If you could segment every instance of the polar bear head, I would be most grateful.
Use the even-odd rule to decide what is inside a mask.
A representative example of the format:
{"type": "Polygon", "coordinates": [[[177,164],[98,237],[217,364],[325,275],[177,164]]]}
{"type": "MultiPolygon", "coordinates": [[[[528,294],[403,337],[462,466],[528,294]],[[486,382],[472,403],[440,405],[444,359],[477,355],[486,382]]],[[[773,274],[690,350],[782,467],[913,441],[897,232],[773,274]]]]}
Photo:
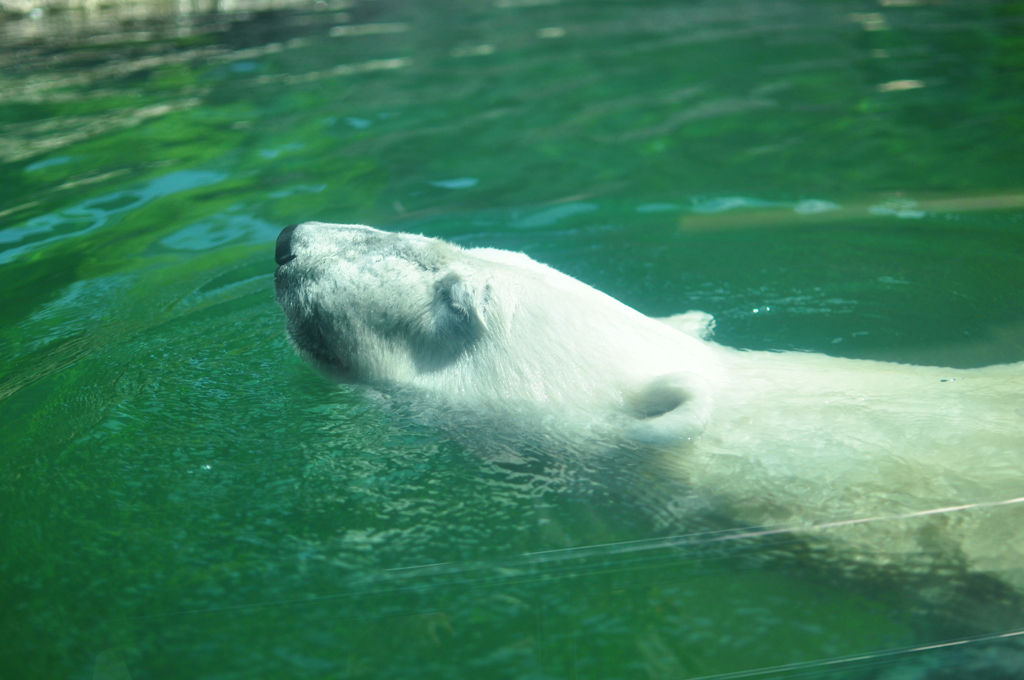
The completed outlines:
{"type": "Polygon", "coordinates": [[[361,226],[310,222],[285,228],[277,240],[276,298],[285,313],[288,335],[296,351],[323,374],[340,381],[410,389],[431,398],[474,408],[515,410],[529,403],[559,410],[567,421],[586,422],[614,420],[642,440],[689,438],[701,432],[709,416],[715,360],[706,343],[641,314],[590,287],[518,253],[485,248],[464,249],[441,240],[361,226]]]}
{"type": "Polygon", "coordinates": [[[486,326],[485,320],[489,294],[486,280],[458,261],[459,248],[420,236],[389,233],[362,226],[308,223],[285,228],[277,242],[276,296],[286,315],[288,334],[297,352],[316,368],[336,380],[375,383],[406,380],[416,374],[435,371],[458,358],[479,340],[486,326]]]}

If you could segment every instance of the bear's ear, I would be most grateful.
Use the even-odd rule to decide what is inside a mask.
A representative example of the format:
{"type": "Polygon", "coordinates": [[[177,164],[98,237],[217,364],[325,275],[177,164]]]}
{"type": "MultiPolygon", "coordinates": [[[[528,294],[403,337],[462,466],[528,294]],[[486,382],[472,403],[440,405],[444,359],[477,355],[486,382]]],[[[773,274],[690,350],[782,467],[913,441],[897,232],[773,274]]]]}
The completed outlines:
{"type": "Polygon", "coordinates": [[[435,285],[435,297],[433,313],[435,332],[444,340],[461,343],[473,340],[486,328],[487,306],[491,289],[486,283],[463,275],[454,271],[448,271],[435,285]]]}
{"type": "Polygon", "coordinates": [[[676,371],[656,377],[634,394],[627,396],[627,408],[633,419],[626,433],[635,440],[653,444],[670,445],[695,438],[703,432],[710,418],[712,399],[709,382],[695,374],[676,371]]]}

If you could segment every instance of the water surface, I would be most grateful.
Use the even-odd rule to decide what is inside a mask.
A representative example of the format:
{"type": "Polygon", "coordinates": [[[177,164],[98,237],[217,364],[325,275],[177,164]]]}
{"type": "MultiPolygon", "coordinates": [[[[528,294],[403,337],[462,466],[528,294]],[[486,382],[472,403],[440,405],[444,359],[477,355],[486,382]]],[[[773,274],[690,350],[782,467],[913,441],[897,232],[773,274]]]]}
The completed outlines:
{"type": "Polygon", "coordinates": [[[292,355],[273,296],[273,239],[283,225],[306,220],[354,222],[526,252],[653,316],[699,308],[716,316],[719,342],[752,349],[802,349],[840,356],[966,367],[1024,360],[1024,10],[1005,2],[630,2],[333,0],[313,3],[140,6],[3,15],[0,31],[0,544],[0,676],[15,678],[681,678],[685,677],[1016,678],[1024,675],[1021,598],[994,580],[949,569],[889,574],[824,559],[785,533],[725,542],[713,531],[739,530],[677,489],[616,476],[604,463],[562,474],[540,453],[506,461],[483,454],[472,439],[405,419],[358,389],[327,385],[292,355]]]}

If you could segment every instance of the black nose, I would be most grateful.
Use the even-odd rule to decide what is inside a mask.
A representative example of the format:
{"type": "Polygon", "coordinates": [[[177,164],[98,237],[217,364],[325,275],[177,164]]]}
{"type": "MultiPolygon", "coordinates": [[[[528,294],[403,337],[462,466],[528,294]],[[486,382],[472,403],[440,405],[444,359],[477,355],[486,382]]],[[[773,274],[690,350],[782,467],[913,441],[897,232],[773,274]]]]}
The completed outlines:
{"type": "Polygon", "coordinates": [[[280,233],[276,241],[275,260],[278,265],[283,265],[297,257],[291,251],[291,242],[292,234],[299,225],[291,225],[284,228],[280,233]]]}

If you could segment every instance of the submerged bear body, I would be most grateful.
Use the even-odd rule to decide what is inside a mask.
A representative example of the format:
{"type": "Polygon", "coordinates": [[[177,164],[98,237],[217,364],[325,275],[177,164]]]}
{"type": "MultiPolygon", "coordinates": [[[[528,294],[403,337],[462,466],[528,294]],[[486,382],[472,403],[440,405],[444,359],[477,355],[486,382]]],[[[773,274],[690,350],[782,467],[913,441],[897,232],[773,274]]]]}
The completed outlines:
{"type": "Polygon", "coordinates": [[[714,498],[740,522],[759,526],[782,525],[812,537],[820,535],[857,558],[892,564],[924,551],[957,562],[970,571],[992,574],[1024,592],[1024,363],[963,370],[834,358],[812,353],[737,351],[706,340],[711,318],[696,311],[664,320],[649,318],[586,285],[518,253],[489,249],[463,249],[439,240],[358,226],[307,223],[286,229],[277,242],[276,296],[285,314],[289,338],[299,354],[329,378],[397,391],[445,409],[527,429],[543,426],[560,430],[585,452],[589,443],[620,439],[645,448],[690,489],[714,498]]]}

